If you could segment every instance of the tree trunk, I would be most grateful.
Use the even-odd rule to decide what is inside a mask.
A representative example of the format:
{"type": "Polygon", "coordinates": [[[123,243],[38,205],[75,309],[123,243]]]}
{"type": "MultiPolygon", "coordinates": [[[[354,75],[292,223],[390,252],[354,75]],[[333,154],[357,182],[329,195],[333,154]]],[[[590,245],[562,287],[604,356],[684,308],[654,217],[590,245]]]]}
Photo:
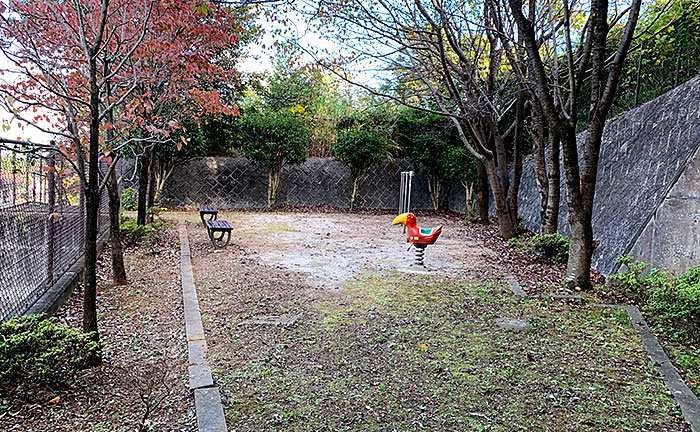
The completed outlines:
{"type": "Polygon", "coordinates": [[[488,178],[485,166],[479,161],[477,161],[478,172],[478,176],[475,193],[475,199],[476,213],[478,214],[479,222],[486,225],[489,225],[489,189],[488,178]]]}
{"type": "Polygon", "coordinates": [[[122,243],[120,229],[120,209],[121,205],[118,184],[116,176],[116,170],[113,170],[108,179],[106,186],[108,192],[109,198],[110,228],[112,265],[113,281],[115,285],[127,285],[127,277],[124,265],[122,243]]]}
{"type": "MultiPolygon", "coordinates": [[[[107,179],[106,186],[109,198],[110,233],[111,243],[111,254],[113,281],[114,285],[127,285],[127,280],[123,257],[123,252],[120,228],[120,218],[121,202],[117,177],[116,165],[107,179]]],[[[105,141],[109,147],[114,145],[114,134],[112,128],[105,128],[105,141]]],[[[113,124],[114,120],[113,115],[113,109],[109,109],[106,114],[105,121],[109,124],[113,124]]],[[[111,84],[108,80],[106,84],[106,97],[108,101],[111,96],[111,84]]],[[[105,67],[104,75],[109,75],[109,61],[106,59],[107,55],[105,52],[104,69],[105,67]]]]}
{"type": "Polygon", "coordinates": [[[533,154],[534,164],[533,164],[535,184],[538,192],[540,208],[540,232],[544,234],[544,228],[547,218],[547,210],[549,194],[548,191],[548,173],[545,155],[544,126],[544,120],[537,102],[533,100],[532,119],[532,126],[530,133],[533,149],[533,154]]]}
{"type": "Polygon", "coordinates": [[[149,177],[151,161],[151,154],[150,149],[146,148],[141,159],[141,163],[139,169],[139,184],[137,198],[137,202],[138,206],[137,211],[137,225],[146,225],[147,221],[148,188],[149,177]]]}
{"type": "Polygon", "coordinates": [[[465,198],[466,214],[469,219],[473,216],[474,208],[474,183],[470,183],[466,181],[460,182],[465,189],[465,198]]]}
{"type": "Polygon", "coordinates": [[[516,111],[516,121],[514,134],[513,155],[513,174],[507,189],[508,197],[508,206],[511,213],[511,219],[515,221],[516,233],[519,227],[518,216],[518,193],[522,175],[523,157],[523,150],[522,146],[525,111],[523,93],[519,93],[516,111]]]}
{"type": "Polygon", "coordinates": [[[560,184],[561,180],[560,163],[560,140],[558,135],[550,130],[550,135],[549,144],[547,148],[547,199],[544,217],[541,226],[541,230],[542,234],[553,234],[558,232],[559,211],[560,203],[560,184]]]}
{"type": "Polygon", "coordinates": [[[501,187],[498,170],[493,159],[486,159],[485,164],[490,186],[493,194],[497,217],[498,217],[499,233],[504,239],[509,239],[517,236],[517,228],[518,226],[517,219],[513,219],[513,214],[509,207],[506,195],[501,187]]]}
{"type": "MultiPolygon", "coordinates": [[[[96,302],[96,272],[97,250],[99,200],[100,194],[91,187],[87,187],[85,196],[86,200],[85,252],[85,270],[84,287],[83,310],[83,331],[86,333],[93,333],[92,340],[99,340],[97,321],[96,302]]],[[[93,170],[90,175],[91,177],[95,175],[93,170]]]]}
{"type": "Polygon", "coordinates": [[[278,189],[281,171],[281,166],[274,166],[269,168],[268,185],[268,208],[272,208],[275,204],[277,191],[278,189]]]}
{"type": "MultiPolygon", "coordinates": [[[[99,102],[100,91],[97,80],[97,69],[96,58],[94,54],[89,57],[90,116],[89,133],[89,161],[88,165],[89,175],[85,191],[86,201],[85,252],[85,268],[83,310],[83,331],[90,334],[92,340],[99,341],[99,334],[97,321],[96,300],[96,282],[98,218],[100,199],[100,191],[98,181],[99,159],[98,161],[100,131],[99,108],[99,102]]],[[[98,353],[94,358],[87,359],[89,364],[96,365],[101,363],[101,357],[98,353]]]]}
{"type": "Polygon", "coordinates": [[[351,195],[349,207],[351,211],[356,209],[356,199],[359,186],[360,176],[358,175],[353,177],[353,187],[351,195]]]}
{"type": "Polygon", "coordinates": [[[582,211],[578,210],[572,211],[570,207],[569,217],[570,233],[570,243],[565,282],[568,287],[576,289],[587,290],[591,289],[590,275],[590,271],[592,260],[592,255],[594,250],[593,243],[593,238],[590,218],[585,215],[582,211]]]}
{"type": "Polygon", "coordinates": [[[156,183],[158,167],[158,159],[154,146],[151,152],[150,165],[149,170],[148,193],[148,207],[149,209],[156,204],[155,198],[156,194],[156,183]]]}
{"type": "Polygon", "coordinates": [[[439,198],[441,190],[441,182],[439,178],[435,176],[427,176],[427,181],[432,205],[434,210],[438,211],[439,205],[439,198]]]}
{"type": "Polygon", "coordinates": [[[170,163],[165,163],[159,159],[158,164],[158,174],[156,178],[156,185],[154,199],[155,202],[160,203],[161,198],[163,189],[166,181],[170,176],[174,170],[175,166],[174,158],[170,163]]]}
{"type": "Polygon", "coordinates": [[[568,260],[565,281],[566,287],[587,290],[591,288],[590,277],[590,268],[592,249],[592,234],[591,213],[587,211],[582,188],[590,186],[585,183],[585,175],[580,174],[578,162],[578,152],[575,129],[571,126],[562,142],[564,153],[564,166],[567,190],[567,200],[569,212],[570,239],[568,260]]]}
{"type": "Polygon", "coordinates": [[[452,182],[448,182],[446,188],[441,192],[442,196],[442,200],[440,202],[438,209],[444,211],[448,211],[450,210],[449,205],[449,199],[452,186],[452,182]]]}

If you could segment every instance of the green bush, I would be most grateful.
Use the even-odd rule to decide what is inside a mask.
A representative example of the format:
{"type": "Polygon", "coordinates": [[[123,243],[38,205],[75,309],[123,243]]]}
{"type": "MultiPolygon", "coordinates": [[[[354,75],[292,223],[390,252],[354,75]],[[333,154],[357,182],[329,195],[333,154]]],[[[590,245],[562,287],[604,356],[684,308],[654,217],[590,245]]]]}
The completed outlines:
{"type": "Polygon", "coordinates": [[[306,146],[310,138],[310,128],[304,117],[291,110],[282,110],[266,112],[250,112],[239,120],[240,132],[240,139],[244,156],[268,168],[268,207],[272,207],[275,203],[282,167],[286,164],[297,164],[306,161],[306,146]]]}
{"type": "Polygon", "coordinates": [[[122,208],[125,210],[132,211],[137,209],[137,199],[135,189],[128,187],[123,190],[121,198],[122,200],[122,208]]]}
{"type": "Polygon", "coordinates": [[[56,319],[42,314],[14,318],[0,325],[0,389],[22,384],[25,390],[40,385],[65,385],[80,370],[88,367],[89,361],[100,354],[101,347],[100,343],[93,341],[90,334],[84,334],[73,328],[56,324],[56,319]]]}
{"type": "Polygon", "coordinates": [[[122,216],[120,220],[120,232],[125,245],[133,245],[143,241],[149,242],[155,234],[163,230],[168,226],[167,222],[161,221],[139,226],[136,219],[122,216]]]}
{"type": "Polygon", "coordinates": [[[700,341],[700,266],[695,266],[684,274],[672,281],[664,282],[652,287],[645,309],[660,320],[669,324],[693,341],[700,341]]]}
{"type": "Polygon", "coordinates": [[[649,314],[653,320],[665,326],[667,330],[673,329],[672,335],[684,339],[700,342],[700,266],[693,267],[679,277],[674,279],[667,272],[652,268],[647,272],[650,265],[644,262],[634,261],[628,254],[618,258],[616,261],[626,266],[628,270],[609,277],[609,284],[613,289],[631,299],[641,306],[645,312],[649,314]]]}
{"type": "Polygon", "coordinates": [[[651,266],[647,263],[635,261],[628,255],[623,255],[616,259],[617,262],[628,267],[626,271],[610,276],[609,280],[609,284],[613,290],[632,300],[639,305],[645,305],[652,290],[659,288],[670,283],[671,281],[669,273],[655,269],[646,270],[651,266]]]}
{"type": "Polygon", "coordinates": [[[536,252],[543,255],[548,258],[558,260],[564,260],[568,258],[569,238],[556,233],[557,234],[544,234],[546,235],[537,234],[530,238],[523,236],[515,237],[507,240],[508,244],[522,252],[536,252]]]}
{"type": "Polygon", "coordinates": [[[562,261],[568,259],[569,242],[569,238],[556,233],[554,234],[543,234],[545,235],[538,234],[533,237],[533,245],[535,250],[544,254],[546,257],[562,261]]]}
{"type": "Polygon", "coordinates": [[[340,132],[332,150],[335,157],[342,163],[350,168],[353,181],[353,188],[350,199],[349,207],[353,210],[356,206],[356,199],[360,180],[369,168],[380,163],[389,158],[390,142],[381,134],[370,130],[352,129],[351,130],[340,132]]]}

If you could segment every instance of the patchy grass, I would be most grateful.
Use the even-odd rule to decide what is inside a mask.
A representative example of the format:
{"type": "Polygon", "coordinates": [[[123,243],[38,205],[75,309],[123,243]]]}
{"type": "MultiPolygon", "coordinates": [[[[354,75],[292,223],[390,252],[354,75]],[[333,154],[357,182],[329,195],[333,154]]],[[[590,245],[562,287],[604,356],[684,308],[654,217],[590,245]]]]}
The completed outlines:
{"type": "Polygon", "coordinates": [[[663,346],[672,361],[676,366],[680,373],[684,378],[687,384],[696,395],[700,395],[700,349],[693,345],[684,344],[666,339],[662,339],[663,346]]]}
{"type": "Polygon", "coordinates": [[[410,274],[392,271],[358,273],[337,290],[306,285],[306,276],[263,263],[248,249],[239,245],[224,253],[207,250],[204,233],[190,231],[194,267],[214,374],[222,388],[228,425],[233,430],[316,430],[399,431],[446,430],[669,431],[688,430],[623,311],[520,298],[511,295],[494,269],[483,263],[479,270],[429,275],[410,274]],[[289,327],[239,324],[252,315],[299,315],[297,323],[289,327]],[[527,319],[534,328],[518,332],[498,327],[493,320],[503,317],[527,319]]]}

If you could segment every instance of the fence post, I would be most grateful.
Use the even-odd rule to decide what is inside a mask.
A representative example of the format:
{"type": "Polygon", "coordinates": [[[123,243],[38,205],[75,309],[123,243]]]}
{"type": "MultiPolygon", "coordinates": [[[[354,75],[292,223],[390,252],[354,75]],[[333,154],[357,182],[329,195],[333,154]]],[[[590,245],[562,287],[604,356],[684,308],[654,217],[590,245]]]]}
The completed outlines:
{"type": "MultiPolygon", "coordinates": [[[[411,197],[412,180],[414,173],[413,171],[404,171],[400,173],[399,207],[399,214],[405,213],[410,211],[411,197]]],[[[406,228],[404,224],[404,233],[406,232],[406,228]]]]}
{"type": "Polygon", "coordinates": [[[47,265],[48,279],[51,284],[54,280],[54,267],[55,245],[55,192],[56,188],[55,171],[55,155],[51,154],[47,162],[48,168],[48,240],[47,265]]]}
{"type": "Polygon", "coordinates": [[[17,187],[15,179],[16,179],[16,173],[17,169],[16,162],[16,154],[13,150],[12,153],[12,179],[13,201],[13,205],[17,205],[17,187]]]}

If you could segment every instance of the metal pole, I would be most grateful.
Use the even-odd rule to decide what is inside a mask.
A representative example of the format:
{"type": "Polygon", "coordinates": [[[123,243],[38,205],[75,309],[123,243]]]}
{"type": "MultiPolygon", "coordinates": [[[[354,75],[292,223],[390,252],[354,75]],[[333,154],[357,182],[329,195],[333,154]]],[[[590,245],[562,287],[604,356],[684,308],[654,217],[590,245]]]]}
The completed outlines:
{"type": "Polygon", "coordinates": [[[409,171],[408,176],[409,177],[408,182],[408,194],[407,201],[406,212],[410,212],[411,202],[411,198],[412,180],[414,175],[414,171],[409,171]]]}
{"type": "Polygon", "coordinates": [[[13,205],[16,205],[17,197],[17,187],[15,179],[16,171],[17,167],[16,166],[16,153],[12,151],[12,170],[11,175],[12,179],[13,197],[13,205]]]}
{"type": "Polygon", "coordinates": [[[51,284],[54,280],[54,265],[55,243],[55,191],[56,187],[55,174],[55,159],[54,155],[51,155],[48,160],[49,173],[48,178],[48,237],[47,266],[48,279],[51,284]]]}

